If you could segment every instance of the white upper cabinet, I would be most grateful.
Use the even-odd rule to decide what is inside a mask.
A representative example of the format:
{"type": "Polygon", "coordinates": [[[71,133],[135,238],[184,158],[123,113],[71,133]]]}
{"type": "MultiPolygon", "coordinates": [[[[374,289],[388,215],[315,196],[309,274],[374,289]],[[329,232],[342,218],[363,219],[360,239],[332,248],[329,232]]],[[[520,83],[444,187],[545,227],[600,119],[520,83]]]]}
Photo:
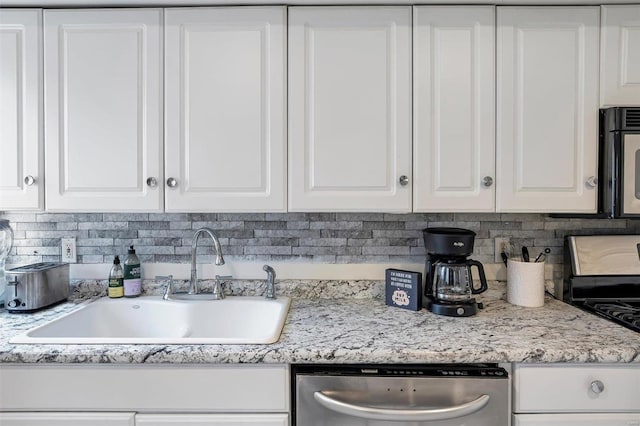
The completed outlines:
{"type": "Polygon", "coordinates": [[[495,194],[493,184],[495,176],[495,9],[490,6],[468,7],[450,6],[414,7],[414,101],[413,210],[417,212],[440,211],[495,211],[495,194]]]}
{"type": "Polygon", "coordinates": [[[44,187],[42,144],[42,50],[41,9],[1,9],[0,14],[0,206],[0,211],[16,209],[43,209],[44,187]]]}
{"type": "Polygon", "coordinates": [[[53,211],[162,211],[162,187],[158,185],[162,178],[162,9],[92,9],[88,10],[48,10],[44,12],[45,72],[45,153],[47,174],[46,189],[47,209],[53,211]]]}
{"type": "Polygon", "coordinates": [[[407,212],[411,210],[411,6],[385,7],[290,7],[289,12],[289,211],[356,211],[407,212]]]}
{"type": "Polygon", "coordinates": [[[282,6],[270,7],[246,7],[166,9],[165,14],[166,50],[165,69],[166,113],[165,117],[166,211],[286,211],[286,29],[286,9],[282,6]]]}
{"type": "Polygon", "coordinates": [[[600,79],[601,91],[601,106],[640,106],[640,5],[609,5],[602,7],[602,22],[601,45],[602,49],[601,62],[601,75],[600,79]]]}
{"type": "Polygon", "coordinates": [[[498,7],[497,60],[497,210],[505,212],[595,212],[597,192],[593,180],[597,174],[598,118],[599,7],[498,7]]]}

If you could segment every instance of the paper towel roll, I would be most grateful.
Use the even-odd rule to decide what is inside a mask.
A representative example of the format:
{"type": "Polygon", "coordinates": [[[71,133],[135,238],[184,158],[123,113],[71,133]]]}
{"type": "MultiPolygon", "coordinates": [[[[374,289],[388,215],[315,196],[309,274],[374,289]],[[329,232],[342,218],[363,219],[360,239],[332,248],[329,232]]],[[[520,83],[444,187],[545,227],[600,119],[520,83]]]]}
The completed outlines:
{"type": "Polygon", "coordinates": [[[512,304],[527,307],[540,307],[544,305],[545,282],[544,280],[545,262],[525,262],[509,259],[507,265],[507,301],[512,304]]]}

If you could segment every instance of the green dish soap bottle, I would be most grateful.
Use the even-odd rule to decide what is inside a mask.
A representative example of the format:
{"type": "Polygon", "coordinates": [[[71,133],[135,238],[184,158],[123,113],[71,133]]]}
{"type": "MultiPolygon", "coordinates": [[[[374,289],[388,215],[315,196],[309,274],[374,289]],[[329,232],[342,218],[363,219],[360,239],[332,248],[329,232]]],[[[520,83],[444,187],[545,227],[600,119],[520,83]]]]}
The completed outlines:
{"type": "Polygon", "coordinates": [[[123,282],[124,286],[124,297],[137,297],[141,295],[142,285],[140,261],[137,256],[133,245],[131,245],[124,263],[124,278],[123,282]]]}
{"type": "Polygon", "coordinates": [[[113,261],[113,265],[111,269],[109,274],[108,287],[108,297],[113,298],[120,298],[124,296],[123,271],[120,262],[119,256],[116,255],[113,261]]]}

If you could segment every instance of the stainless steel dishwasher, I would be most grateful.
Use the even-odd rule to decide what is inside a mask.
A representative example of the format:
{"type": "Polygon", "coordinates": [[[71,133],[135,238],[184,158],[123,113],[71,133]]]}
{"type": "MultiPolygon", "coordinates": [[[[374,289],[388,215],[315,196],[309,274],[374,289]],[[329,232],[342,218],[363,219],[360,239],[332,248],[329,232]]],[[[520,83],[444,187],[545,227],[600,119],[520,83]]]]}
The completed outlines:
{"type": "Polygon", "coordinates": [[[507,371],[495,364],[457,365],[292,365],[293,426],[300,426],[401,426],[508,426],[510,413],[509,400],[509,380],[507,371]]]}

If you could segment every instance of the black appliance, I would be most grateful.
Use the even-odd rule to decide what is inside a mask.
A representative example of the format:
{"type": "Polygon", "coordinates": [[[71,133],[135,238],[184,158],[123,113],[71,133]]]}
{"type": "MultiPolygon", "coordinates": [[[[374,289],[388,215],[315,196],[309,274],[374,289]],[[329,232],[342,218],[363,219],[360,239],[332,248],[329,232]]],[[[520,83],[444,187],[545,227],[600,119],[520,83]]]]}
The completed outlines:
{"type": "Polygon", "coordinates": [[[589,182],[590,185],[597,185],[598,197],[596,214],[566,213],[551,213],[550,217],[571,218],[607,218],[640,217],[640,107],[610,107],[599,110],[598,172],[597,182],[589,182]]]}
{"type": "Polygon", "coordinates": [[[569,236],[565,238],[565,264],[563,296],[564,301],[622,325],[640,333],[640,235],[597,235],[595,236],[569,236]]]}
{"type": "Polygon", "coordinates": [[[424,241],[426,252],[424,298],[424,306],[433,313],[446,316],[463,317],[475,315],[481,307],[471,295],[479,294],[487,290],[487,284],[482,263],[468,258],[473,251],[475,232],[460,228],[428,228],[423,230],[424,241]],[[477,267],[480,279],[480,287],[474,287],[471,275],[471,267],[477,267]]]}

